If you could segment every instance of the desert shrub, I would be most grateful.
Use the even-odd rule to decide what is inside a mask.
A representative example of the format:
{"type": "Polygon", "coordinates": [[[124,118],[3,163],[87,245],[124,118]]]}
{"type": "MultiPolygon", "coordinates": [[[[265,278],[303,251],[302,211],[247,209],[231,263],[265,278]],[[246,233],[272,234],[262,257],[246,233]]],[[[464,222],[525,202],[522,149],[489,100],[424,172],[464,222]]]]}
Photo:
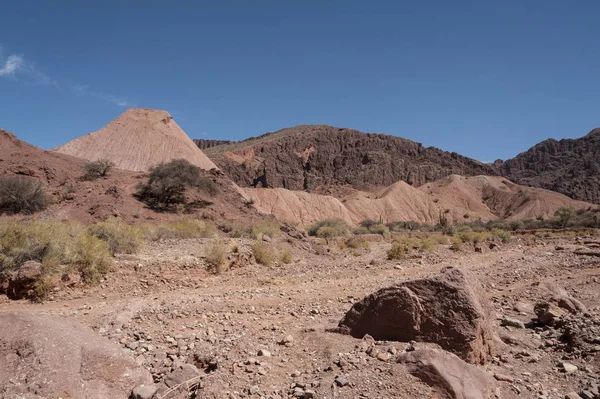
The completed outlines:
{"type": "Polygon", "coordinates": [[[438,244],[433,238],[426,238],[421,241],[420,248],[423,251],[430,251],[436,248],[438,244]]]}
{"type": "Polygon", "coordinates": [[[440,236],[435,235],[437,236],[432,237],[432,241],[433,240],[438,244],[443,245],[447,245],[448,243],[448,237],[443,235],[438,235],[440,236]]]}
{"type": "Polygon", "coordinates": [[[457,251],[461,249],[463,242],[461,238],[457,236],[453,236],[450,240],[450,249],[457,251]]]}
{"type": "Polygon", "coordinates": [[[361,226],[353,230],[353,234],[359,235],[370,234],[371,234],[371,231],[366,227],[361,226]]]}
{"type": "Polygon", "coordinates": [[[261,239],[263,235],[273,238],[277,235],[280,230],[280,225],[278,222],[271,220],[264,220],[254,223],[251,227],[252,237],[256,239],[261,239]]]}
{"type": "Polygon", "coordinates": [[[225,246],[221,242],[217,241],[212,241],[205,249],[205,258],[209,266],[209,268],[218,273],[220,273],[227,260],[227,250],[225,246]]]}
{"type": "Polygon", "coordinates": [[[88,284],[96,284],[108,272],[112,261],[109,243],[98,238],[87,234],[79,234],[76,238],[73,252],[71,254],[70,263],[77,266],[77,270],[81,275],[84,282],[88,284]]]}
{"type": "Polygon", "coordinates": [[[184,238],[211,238],[216,236],[217,230],[214,225],[199,220],[191,219],[187,219],[174,222],[157,224],[148,224],[143,226],[144,236],[147,240],[153,241],[157,241],[165,239],[184,238]]]}
{"type": "Polygon", "coordinates": [[[401,222],[403,221],[395,221],[397,222],[392,222],[386,223],[386,225],[389,229],[391,231],[395,232],[410,231],[419,230],[423,228],[423,227],[424,226],[417,222],[411,221],[401,222]]]}
{"type": "Polygon", "coordinates": [[[264,265],[269,266],[275,262],[275,251],[269,246],[259,241],[255,241],[251,246],[252,252],[257,262],[264,265]]]}
{"type": "Polygon", "coordinates": [[[107,242],[110,251],[112,255],[117,253],[130,254],[136,253],[138,251],[142,241],[143,233],[141,229],[127,224],[118,218],[110,218],[103,222],[97,223],[88,227],[88,234],[107,242]]]}
{"type": "Polygon", "coordinates": [[[347,236],[350,231],[350,228],[346,222],[340,219],[327,219],[318,222],[308,227],[307,231],[309,235],[318,237],[323,238],[327,238],[340,237],[347,236]]]}
{"type": "Polygon", "coordinates": [[[390,260],[400,260],[405,259],[406,255],[408,251],[406,244],[396,241],[392,242],[392,247],[388,250],[387,254],[387,258],[390,260]]]}
{"type": "Polygon", "coordinates": [[[511,238],[511,234],[507,231],[502,230],[498,230],[494,232],[495,236],[499,238],[503,243],[507,243],[509,242],[511,238]]]}
{"type": "Polygon", "coordinates": [[[27,177],[14,175],[16,176],[6,176],[0,177],[0,214],[5,213],[11,214],[20,213],[30,214],[46,208],[49,204],[49,199],[47,196],[42,182],[37,179],[27,177]]]}
{"type": "Polygon", "coordinates": [[[281,256],[280,258],[282,263],[286,264],[290,264],[292,261],[292,257],[291,253],[287,250],[286,251],[285,249],[281,251],[281,256]]]}
{"type": "Polygon", "coordinates": [[[176,159],[166,163],[162,163],[151,168],[149,172],[148,181],[139,185],[137,188],[136,196],[150,207],[156,209],[171,209],[179,205],[188,205],[185,196],[186,189],[190,188],[207,193],[214,196],[218,191],[218,187],[210,178],[203,176],[202,170],[196,166],[183,159],[176,159]]]}
{"type": "Polygon", "coordinates": [[[567,227],[567,226],[569,222],[575,215],[575,209],[571,207],[562,207],[558,209],[555,211],[554,216],[558,218],[561,224],[562,229],[563,228],[567,227]]]}
{"type": "Polygon", "coordinates": [[[83,165],[84,171],[83,179],[87,180],[96,180],[100,178],[105,177],[115,165],[113,162],[105,159],[94,161],[89,161],[83,165]]]}
{"type": "Polygon", "coordinates": [[[72,225],[55,221],[33,221],[29,222],[10,222],[0,224],[0,274],[16,270],[25,262],[31,260],[43,263],[43,270],[35,289],[37,295],[41,295],[48,287],[52,275],[66,270],[73,269],[79,272],[86,283],[91,284],[97,282],[108,270],[112,261],[108,243],[88,234],[87,230],[77,225],[72,225]]]}
{"type": "Polygon", "coordinates": [[[379,234],[385,236],[389,234],[389,228],[383,224],[376,224],[376,225],[370,227],[370,232],[374,234],[379,234]]]}

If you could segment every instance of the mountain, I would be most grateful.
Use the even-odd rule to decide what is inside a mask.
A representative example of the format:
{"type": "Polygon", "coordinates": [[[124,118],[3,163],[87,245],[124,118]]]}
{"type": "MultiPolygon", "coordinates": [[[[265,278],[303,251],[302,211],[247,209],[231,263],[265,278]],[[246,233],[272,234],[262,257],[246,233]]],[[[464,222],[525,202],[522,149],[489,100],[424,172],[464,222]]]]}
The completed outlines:
{"type": "Polygon", "coordinates": [[[496,175],[495,168],[469,158],[432,147],[424,147],[419,143],[389,135],[365,133],[355,130],[324,125],[301,125],[237,142],[218,145],[201,140],[195,141],[225,174],[242,187],[278,187],[294,190],[307,190],[348,184],[355,188],[368,189],[388,186],[401,180],[415,187],[452,174],[471,175],[496,175]]]}
{"type": "Polygon", "coordinates": [[[183,158],[205,170],[216,168],[215,164],[199,149],[166,111],[146,109],[130,108],[102,129],[78,138],[54,149],[53,151],[92,161],[106,159],[114,162],[117,168],[134,171],[146,171],[152,166],[162,162],[167,162],[175,158],[183,158]]]}
{"type": "Polygon", "coordinates": [[[559,141],[552,139],[545,140],[513,158],[506,161],[496,161],[494,165],[495,171],[517,183],[530,186],[539,187],[559,192],[575,199],[600,204],[600,128],[593,130],[585,136],[577,139],[564,139],[559,141]]]}
{"type": "Polygon", "coordinates": [[[416,188],[400,180],[388,187],[370,192],[348,189],[343,196],[336,197],[279,188],[274,189],[262,188],[245,188],[246,192],[252,199],[255,206],[260,212],[274,215],[281,220],[304,226],[327,218],[340,218],[353,225],[357,225],[364,220],[381,220],[385,222],[404,221],[414,221],[427,224],[437,224],[441,213],[454,223],[474,221],[534,219],[538,217],[549,218],[559,207],[572,207],[576,209],[588,209],[593,206],[589,203],[573,200],[563,195],[548,190],[517,185],[500,176],[470,176],[451,175],[416,188]]]}

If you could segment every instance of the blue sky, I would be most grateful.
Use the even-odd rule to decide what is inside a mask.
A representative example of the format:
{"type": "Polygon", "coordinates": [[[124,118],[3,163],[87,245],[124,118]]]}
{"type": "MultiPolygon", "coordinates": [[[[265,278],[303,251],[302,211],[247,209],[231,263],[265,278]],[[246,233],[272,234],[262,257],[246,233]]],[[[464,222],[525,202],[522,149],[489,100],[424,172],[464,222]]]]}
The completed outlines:
{"type": "Polygon", "coordinates": [[[596,0],[569,2],[563,0],[497,1],[299,1],[133,1],[29,0],[2,4],[0,31],[0,126],[43,148],[51,148],[83,134],[97,130],[131,106],[168,110],[191,137],[236,140],[299,124],[325,124],[396,135],[486,161],[511,157],[546,138],[580,137],[600,124],[600,3],[596,0]]]}

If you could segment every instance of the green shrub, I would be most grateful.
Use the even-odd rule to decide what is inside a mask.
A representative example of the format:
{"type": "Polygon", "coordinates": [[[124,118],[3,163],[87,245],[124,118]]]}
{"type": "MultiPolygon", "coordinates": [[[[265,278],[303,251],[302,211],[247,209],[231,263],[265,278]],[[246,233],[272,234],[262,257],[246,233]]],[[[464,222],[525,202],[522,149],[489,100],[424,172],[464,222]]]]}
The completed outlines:
{"type": "Polygon", "coordinates": [[[388,250],[387,254],[387,258],[390,260],[400,260],[405,259],[407,251],[408,251],[406,244],[396,241],[394,241],[390,250],[388,250]]]}
{"type": "Polygon", "coordinates": [[[252,252],[257,262],[264,265],[269,266],[275,262],[275,252],[272,247],[265,244],[259,241],[255,241],[251,247],[252,252]]]}
{"type": "Polygon", "coordinates": [[[205,258],[209,266],[209,268],[218,273],[222,272],[222,270],[227,260],[227,250],[225,246],[221,242],[217,241],[212,241],[205,249],[205,258]]]}
{"type": "Polygon", "coordinates": [[[47,208],[50,201],[46,194],[43,184],[40,180],[28,177],[14,175],[16,176],[6,176],[0,177],[0,214],[4,213],[13,214],[19,213],[30,214],[47,208]]]}
{"type": "Polygon", "coordinates": [[[348,235],[350,231],[350,228],[346,222],[340,219],[327,219],[318,222],[308,227],[307,231],[309,235],[324,238],[343,237],[348,235]]]}
{"type": "Polygon", "coordinates": [[[96,237],[108,243],[109,249],[112,255],[117,253],[128,254],[132,254],[137,253],[141,244],[143,233],[141,229],[127,224],[118,218],[110,218],[103,222],[97,223],[88,227],[88,231],[89,235],[96,237]]]}
{"type": "Polygon", "coordinates": [[[361,226],[353,230],[353,234],[358,235],[372,234],[371,233],[371,231],[366,227],[361,226]]]}
{"type": "Polygon", "coordinates": [[[509,242],[511,238],[511,234],[509,232],[501,230],[499,230],[495,232],[496,237],[498,237],[503,243],[507,243],[509,242]]]}
{"type": "Polygon", "coordinates": [[[166,163],[162,163],[152,167],[149,172],[148,182],[138,185],[136,194],[137,198],[146,203],[150,207],[154,209],[171,210],[176,210],[178,205],[189,205],[186,200],[185,193],[188,188],[214,195],[218,192],[218,187],[214,181],[208,177],[203,176],[203,170],[184,159],[176,159],[166,163]]]}
{"type": "Polygon", "coordinates": [[[105,177],[115,165],[113,162],[105,159],[94,161],[89,161],[84,164],[84,173],[83,178],[86,180],[96,180],[100,178],[105,177]]]}

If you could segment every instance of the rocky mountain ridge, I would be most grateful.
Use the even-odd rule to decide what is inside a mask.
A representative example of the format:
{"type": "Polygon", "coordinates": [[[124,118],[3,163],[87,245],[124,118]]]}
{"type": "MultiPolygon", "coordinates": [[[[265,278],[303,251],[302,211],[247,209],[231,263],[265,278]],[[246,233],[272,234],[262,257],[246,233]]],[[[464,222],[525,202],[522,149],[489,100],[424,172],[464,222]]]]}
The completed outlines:
{"type": "Polygon", "coordinates": [[[197,140],[197,145],[204,148],[206,153],[220,169],[242,187],[279,187],[295,190],[311,191],[324,186],[332,186],[348,184],[356,188],[365,189],[388,186],[400,180],[416,186],[453,174],[472,176],[477,175],[496,175],[495,170],[490,166],[469,158],[394,136],[361,132],[356,130],[322,125],[302,125],[231,144],[212,146],[205,141],[197,140]]]}
{"type": "Polygon", "coordinates": [[[600,128],[596,128],[585,136],[577,139],[563,139],[559,141],[552,139],[545,140],[513,158],[505,161],[495,161],[494,166],[496,172],[519,184],[543,188],[559,192],[575,199],[600,204],[600,128]]]}
{"type": "Polygon", "coordinates": [[[210,159],[241,187],[267,187],[311,191],[330,194],[341,186],[348,185],[361,190],[385,187],[401,180],[415,187],[454,174],[469,176],[485,175],[492,176],[503,176],[518,184],[552,190],[577,200],[600,204],[600,129],[594,129],[587,135],[578,139],[546,140],[511,159],[505,161],[499,160],[492,164],[485,164],[453,152],[447,152],[434,147],[425,147],[418,143],[399,137],[381,134],[365,133],[355,130],[324,125],[301,125],[237,142],[214,140],[194,140],[210,159]]]}

